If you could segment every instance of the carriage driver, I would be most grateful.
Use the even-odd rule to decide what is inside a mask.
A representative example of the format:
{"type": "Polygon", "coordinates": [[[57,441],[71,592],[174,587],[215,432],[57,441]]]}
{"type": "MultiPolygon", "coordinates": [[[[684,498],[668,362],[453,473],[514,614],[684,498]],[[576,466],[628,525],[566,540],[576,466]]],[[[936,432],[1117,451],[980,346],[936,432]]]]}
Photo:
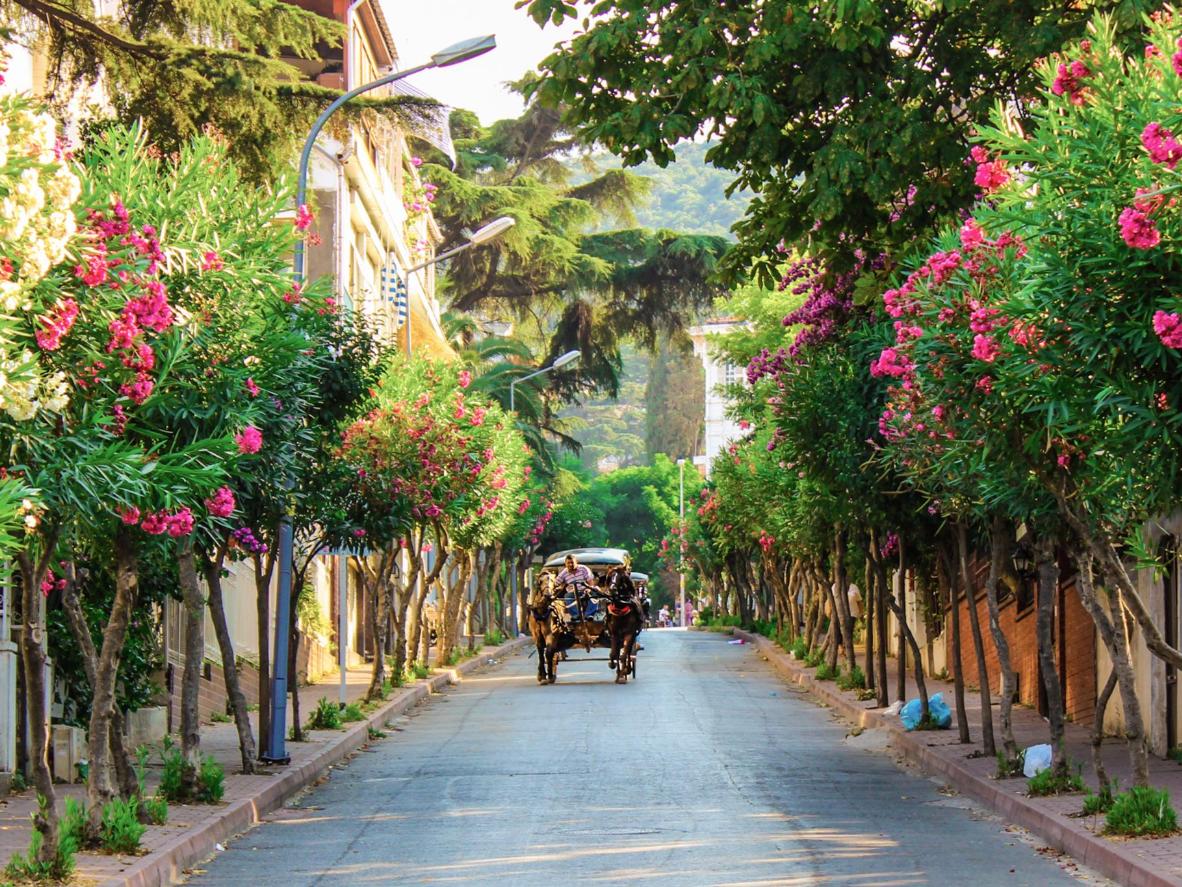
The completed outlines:
{"type": "Polygon", "coordinates": [[[595,582],[592,571],[586,566],[579,564],[574,556],[568,554],[564,560],[564,569],[560,571],[556,579],[556,583],[564,595],[568,588],[573,589],[577,608],[580,620],[585,618],[585,604],[588,597],[587,588],[594,586],[595,582]]]}

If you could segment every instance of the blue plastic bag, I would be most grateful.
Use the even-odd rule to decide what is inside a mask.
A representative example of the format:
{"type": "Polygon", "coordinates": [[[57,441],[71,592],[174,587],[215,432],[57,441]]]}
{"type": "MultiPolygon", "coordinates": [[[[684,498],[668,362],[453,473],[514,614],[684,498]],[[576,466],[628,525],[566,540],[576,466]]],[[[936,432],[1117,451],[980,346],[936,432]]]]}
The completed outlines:
{"type": "MultiPolygon", "coordinates": [[[[951,710],[942,698],[942,693],[937,693],[929,698],[928,703],[930,717],[938,729],[947,729],[951,726],[952,716],[951,710]]],[[[919,699],[913,699],[904,704],[899,713],[900,719],[905,729],[909,731],[913,730],[918,726],[921,715],[921,703],[919,699]]]]}

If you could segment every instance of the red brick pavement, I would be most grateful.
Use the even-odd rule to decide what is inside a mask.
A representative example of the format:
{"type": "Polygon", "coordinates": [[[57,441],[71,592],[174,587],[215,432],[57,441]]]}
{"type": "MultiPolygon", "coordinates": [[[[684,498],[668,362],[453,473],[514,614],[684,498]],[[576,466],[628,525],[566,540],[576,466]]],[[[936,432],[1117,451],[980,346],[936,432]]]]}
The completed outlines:
{"type": "MultiPolygon", "coordinates": [[[[806,688],[812,695],[858,725],[891,730],[893,747],[912,763],[948,781],[952,788],[978,799],[1011,822],[1029,829],[1052,847],[1067,852],[1083,864],[1121,884],[1133,887],[1182,887],[1182,832],[1168,838],[1124,840],[1102,836],[1103,817],[1076,818],[1070,815],[1082,811],[1082,795],[1036,798],[1027,797],[1025,778],[996,780],[996,760],[971,756],[980,746],[959,744],[955,726],[949,731],[907,733],[896,718],[875,709],[873,701],[859,701],[853,692],[838,690],[834,683],[814,680],[813,672],[766,638],[736,630],[734,635],[744,638],[785,678],[806,688]]],[[[1015,738],[1021,748],[1048,741],[1047,723],[1034,709],[1016,705],[1013,715],[1015,738]]],[[[1150,784],[1168,790],[1175,806],[1182,814],[1182,764],[1150,757],[1150,784]]],[[[1083,764],[1083,781],[1096,788],[1091,766],[1090,729],[1070,723],[1066,729],[1067,755],[1072,762],[1083,764]]],[[[1127,787],[1132,783],[1129,759],[1123,741],[1113,738],[1103,742],[1104,763],[1110,775],[1127,787]]],[[[974,743],[981,738],[979,694],[967,690],[965,709],[974,743]]],[[[952,684],[927,678],[928,694],[942,693],[950,707],[955,703],[952,684]]],[[[895,686],[895,659],[889,659],[888,668],[892,699],[895,686]]],[[[917,695],[913,678],[908,678],[908,699],[917,695]]],[[[999,718],[994,701],[994,728],[999,730],[999,718]]]]}
{"type": "MultiPolygon", "coordinates": [[[[203,725],[201,749],[216,758],[227,772],[225,797],[219,805],[170,805],[167,824],[149,827],[142,841],[145,854],[137,856],[78,853],[76,882],[114,887],[151,887],[172,882],[185,868],[213,853],[217,844],[244,830],[367,742],[369,726],[377,727],[467,674],[525,645],[525,638],[494,648],[486,648],[477,657],[395,692],[390,700],[359,723],[347,725],[344,731],[312,731],[307,742],[287,743],[291,764],[252,776],[235,773],[240,763],[236,727],[231,723],[203,725]]],[[[23,852],[29,844],[30,818],[36,803],[32,790],[0,799],[0,867],[15,852],[23,852]]],[[[306,717],[321,696],[337,700],[339,683],[335,677],[301,689],[301,713],[306,717]]],[[[362,698],[368,685],[368,670],[350,670],[347,675],[347,699],[354,702],[362,698]]],[[[84,785],[59,785],[59,806],[67,796],[84,797],[84,785]]],[[[150,766],[147,781],[150,789],[158,782],[158,771],[150,766]]]]}

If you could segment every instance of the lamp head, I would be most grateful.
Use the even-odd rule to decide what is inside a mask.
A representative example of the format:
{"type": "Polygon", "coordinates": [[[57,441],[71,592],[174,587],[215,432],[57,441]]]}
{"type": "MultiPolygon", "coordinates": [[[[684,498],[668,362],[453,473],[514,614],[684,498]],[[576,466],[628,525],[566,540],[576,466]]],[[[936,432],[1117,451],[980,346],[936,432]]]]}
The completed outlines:
{"type": "Polygon", "coordinates": [[[445,48],[432,55],[430,64],[434,67],[444,67],[460,63],[488,52],[496,47],[495,35],[487,35],[461,41],[445,48]]]}
{"type": "Polygon", "coordinates": [[[558,369],[579,360],[581,353],[579,350],[573,350],[563,354],[554,360],[552,364],[552,369],[558,369]]]}
{"type": "Polygon", "coordinates": [[[514,226],[516,222],[515,218],[506,216],[498,218],[476,230],[469,238],[469,242],[473,245],[481,245],[499,238],[503,233],[514,226]]]}

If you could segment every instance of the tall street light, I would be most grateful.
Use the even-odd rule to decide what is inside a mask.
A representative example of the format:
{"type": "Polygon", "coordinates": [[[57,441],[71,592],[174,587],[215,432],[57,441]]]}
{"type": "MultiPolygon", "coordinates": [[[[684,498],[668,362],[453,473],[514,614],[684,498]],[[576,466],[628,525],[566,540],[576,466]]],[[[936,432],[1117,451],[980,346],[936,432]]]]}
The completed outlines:
{"type": "MultiPolygon", "coordinates": [[[[437,255],[431,259],[408,268],[405,272],[409,285],[410,275],[430,266],[448,259],[473,247],[482,245],[498,239],[507,231],[515,225],[516,221],[513,217],[500,217],[478,229],[468,238],[467,242],[437,255]]],[[[406,297],[407,304],[405,337],[406,355],[410,355],[412,350],[410,293],[408,287],[406,297]]]]}
{"type": "Polygon", "coordinates": [[[678,542],[679,546],[679,586],[680,620],[681,627],[687,627],[686,612],[686,581],[684,565],[685,537],[684,472],[686,458],[680,458],[676,461],[679,468],[679,517],[680,529],[678,542]]]}
{"type": "MultiPolygon", "coordinates": [[[[286,506],[281,516],[278,533],[279,555],[279,571],[276,610],[276,626],[271,686],[271,715],[267,751],[259,757],[266,763],[286,764],[291,761],[285,750],[286,732],[288,643],[290,631],[293,558],[293,530],[289,513],[286,506]]],[[[307,203],[307,186],[311,156],[316,140],[327,121],[342,105],[359,95],[428,69],[445,67],[463,62],[481,55],[496,47],[495,35],[488,35],[459,42],[437,52],[426,63],[389,74],[348,91],[337,98],[319,115],[307,137],[300,157],[296,198],[297,208],[307,203]]],[[[305,270],[305,251],[302,239],[297,241],[294,252],[293,277],[296,285],[303,284],[305,270]]],[[[289,476],[286,482],[289,489],[294,483],[289,476]]]]}
{"type": "MultiPolygon", "coordinates": [[[[515,388],[517,384],[521,383],[578,361],[582,352],[578,350],[571,350],[559,356],[548,366],[535,371],[519,379],[511,380],[509,385],[510,401],[510,411],[515,413],[515,388]]],[[[517,572],[516,567],[512,573],[511,618],[515,634],[521,629],[518,620],[518,603],[517,572]]]]}
{"type": "Polygon", "coordinates": [[[580,350],[573,350],[563,354],[554,360],[551,365],[538,370],[523,377],[510,382],[510,412],[515,411],[515,386],[526,381],[566,366],[579,359],[581,355],[580,350]]]}

